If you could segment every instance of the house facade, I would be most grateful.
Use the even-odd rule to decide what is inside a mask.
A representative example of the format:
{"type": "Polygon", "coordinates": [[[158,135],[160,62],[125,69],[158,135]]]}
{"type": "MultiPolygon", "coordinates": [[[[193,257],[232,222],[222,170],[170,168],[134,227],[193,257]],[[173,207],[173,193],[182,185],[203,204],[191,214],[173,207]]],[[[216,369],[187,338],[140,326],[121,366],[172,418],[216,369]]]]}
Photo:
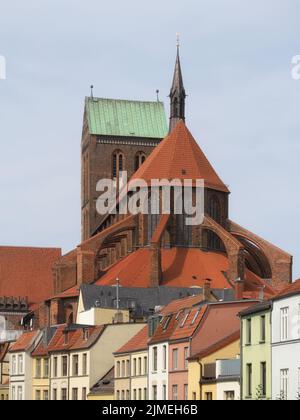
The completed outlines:
{"type": "Polygon", "coordinates": [[[149,367],[148,344],[148,326],[146,326],[127,343],[115,353],[115,400],[148,400],[148,375],[149,367]]]}
{"type": "Polygon", "coordinates": [[[272,382],[271,384],[272,368],[271,341],[272,327],[272,302],[264,302],[243,311],[240,315],[241,319],[241,353],[242,375],[242,400],[270,400],[272,397],[272,382]]]}
{"type": "Polygon", "coordinates": [[[59,327],[49,344],[48,349],[50,356],[51,371],[50,382],[50,394],[52,400],[86,400],[91,388],[113,367],[114,363],[113,353],[124,344],[142,328],[145,324],[116,324],[110,325],[92,327],[84,326],[63,326],[59,327]]]}
{"type": "Polygon", "coordinates": [[[33,331],[31,332],[25,332],[10,349],[9,353],[10,355],[10,378],[9,399],[13,401],[18,400],[31,400],[32,398],[33,365],[33,360],[31,357],[31,352],[35,347],[39,341],[41,336],[41,331],[33,331]]]}
{"type": "Polygon", "coordinates": [[[272,325],[272,396],[273,400],[279,399],[282,400],[300,400],[300,280],[292,284],[273,300],[272,325]]]}
{"type": "Polygon", "coordinates": [[[240,396],[240,378],[236,371],[233,361],[239,360],[240,347],[239,334],[237,330],[235,333],[210,346],[197,355],[193,355],[189,360],[189,374],[188,378],[189,390],[189,400],[223,400],[230,399],[237,400],[240,396]],[[225,368],[227,368],[226,372],[224,373],[225,368]]]}

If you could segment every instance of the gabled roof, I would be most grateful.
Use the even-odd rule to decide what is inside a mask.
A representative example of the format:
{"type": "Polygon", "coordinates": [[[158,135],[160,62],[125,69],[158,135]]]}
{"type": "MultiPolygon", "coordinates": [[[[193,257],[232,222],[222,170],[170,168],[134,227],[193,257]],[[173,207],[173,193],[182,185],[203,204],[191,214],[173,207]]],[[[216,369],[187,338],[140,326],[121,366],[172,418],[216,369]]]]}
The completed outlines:
{"type": "Polygon", "coordinates": [[[209,305],[205,314],[201,322],[201,326],[197,330],[192,340],[191,351],[191,357],[205,352],[214,345],[229,336],[235,333],[240,329],[240,320],[238,315],[243,309],[255,305],[258,301],[234,301],[236,302],[218,303],[213,303],[209,305]]]}
{"type": "Polygon", "coordinates": [[[225,347],[226,347],[240,339],[240,327],[233,332],[228,335],[223,337],[218,341],[205,348],[199,353],[190,358],[191,360],[193,359],[197,359],[201,358],[206,357],[220,350],[225,347]]]}
{"type": "Polygon", "coordinates": [[[125,354],[135,352],[146,350],[147,350],[148,346],[148,342],[149,338],[148,333],[148,326],[146,326],[140,331],[129,341],[116,352],[115,351],[115,355],[125,354]]]}
{"type": "Polygon", "coordinates": [[[275,296],[272,300],[274,301],[286,298],[290,296],[296,295],[300,294],[300,279],[292,283],[285,288],[275,296]]]}
{"type": "Polygon", "coordinates": [[[171,303],[161,311],[162,319],[160,323],[149,342],[150,345],[166,341],[173,341],[187,339],[191,337],[199,324],[206,310],[206,307],[201,296],[196,296],[178,300],[171,303]]]}
{"type": "Polygon", "coordinates": [[[165,137],[168,131],[166,116],[163,102],[151,102],[120,100],[97,98],[89,98],[86,98],[86,108],[85,108],[90,134],[95,135],[118,136],[161,139],[165,137]]]}
{"type": "Polygon", "coordinates": [[[39,331],[32,331],[28,332],[24,332],[20,338],[14,343],[10,349],[10,352],[23,352],[29,350],[30,348],[33,344],[39,333],[39,331]]]}
{"type": "Polygon", "coordinates": [[[58,261],[61,256],[61,249],[45,248],[17,247],[0,247],[0,296],[27,297],[29,305],[41,302],[53,294],[53,274],[52,269],[54,264],[58,261]]]}
{"type": "Polygon", "coordinates": [[[48,346],[48,352],[55,352],[76,350],[87,349],[94,345],[100,337],[105,330],[105,326],[70,326],[62,325],[57,328],[55,333],[48,346]],[[83,330],[88,330],[88,337],[86,340],[84,336],[83,330]],[[64,339],[67,334],[67,340],[64,339]]]}
{"type": "Polygon", "coordinates": [[[194,180],[205,180],[205,187],[228,193],[229,191],[225,184],[221,180],[204,154],[183,121],[181,120],[177,125],[170,135],[165,138],[157,147],[137,172],[133,176],[131,180],[142,179],[150,185],[153,179],[164,179],[171,180],[178,179],[182,181],[186,179],[194,180]]]}

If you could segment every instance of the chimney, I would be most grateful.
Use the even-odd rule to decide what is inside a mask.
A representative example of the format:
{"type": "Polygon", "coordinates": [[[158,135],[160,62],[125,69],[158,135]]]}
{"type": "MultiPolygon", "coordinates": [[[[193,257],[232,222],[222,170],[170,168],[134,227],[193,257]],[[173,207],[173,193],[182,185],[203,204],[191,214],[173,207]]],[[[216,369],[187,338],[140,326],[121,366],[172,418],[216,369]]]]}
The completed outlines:
{"type": "Polygon", "coordinates": [[[241,278],[237,278],[235,282],[235,299],[237,300],[241,300],[243,299],[244,289],[244,282],[241,278]]]}
{"type": "Polygon", "coordinates": [[[206,279],[204,283],[203,290],[203,297],[205,301],[210,301],[211,299],[211,279],[206,279]]]}

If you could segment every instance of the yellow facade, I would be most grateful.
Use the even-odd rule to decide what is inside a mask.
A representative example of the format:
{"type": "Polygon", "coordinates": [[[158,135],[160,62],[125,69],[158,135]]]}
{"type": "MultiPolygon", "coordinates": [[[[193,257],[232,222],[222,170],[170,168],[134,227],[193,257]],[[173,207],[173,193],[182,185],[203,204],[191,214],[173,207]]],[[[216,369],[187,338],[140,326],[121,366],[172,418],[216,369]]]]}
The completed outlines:
{"type": "Polygon", "coordinates": [[[33,361],[33,375],[32,388],[33,386],[32,392],[33,400],[50,400],[50,380],[49,373],[50,375],[49,357],[35,357],[33,361]]]}
{"type": "Polygon", "coordinates": [[[137,352],[131,354],[131,363],[130,361],[131,369],[131,400],[148,400],[148,350],[145,351],[137,352]]]}
{"type": "Polygon", "coordinates": [[[115,400],[131,400],[130,391],[130,368],[131,370],[130,361],[130,355],[124,355],[120,356],[115,356],[115,400]]]}
{"type": "Polygon", "coordinates": [[[5,401],[9,400],[9,384],[5,385],[0,385],[0,401],[5,401]]]}
{"type": "Polygon", "coordinates": [[[216,384],[200,384],[201,374],[204,365],[214,363],[218,360],[227,359],[235,359],[240,353],[240,340],[236,340],[236,341],[213,353],[205,357],[194,360],[189,361],[188,372],[189,394],[189,400],[207,400],[208,393],[212,393],[212,399],[215,400],[217,399],[216,392],[216,384]]]}

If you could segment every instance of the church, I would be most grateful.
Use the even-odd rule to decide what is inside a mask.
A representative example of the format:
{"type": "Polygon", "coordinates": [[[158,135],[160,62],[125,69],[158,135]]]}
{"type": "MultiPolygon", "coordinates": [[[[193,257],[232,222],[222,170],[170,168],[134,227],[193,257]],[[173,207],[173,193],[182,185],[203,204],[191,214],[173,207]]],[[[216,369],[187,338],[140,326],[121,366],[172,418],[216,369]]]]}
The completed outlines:
{"type": "Polygon", "coordinates": [[[119,100],[96,98],[92,95],[85,100],[81,149],[81,185],[82,243],[73,250],[59,259],[54,265],[54,294],[40,311],[40,322],[54,325],[73,320],[77,305],[79,290],[82,285],[109,287],[114,286],[118,280],[123,288],[172,288],[203,289],[209,282],[211,289],[232,290],[237,300],[250,298],[261,299],[273,296],[280,289],[292,281],[292,256],[231,220],[229,212],[230,192],[227,185],[222,181],[189,130],[185,119],[186,96],[178,47],[174,74],[170,95],[170,113],[168,125],[163,103],[119,100]],[[149,186],[152,178],[171,180],[204,179],[204,196],[205,216],[202,225],[187,226],[184,215],[170,214],[137,214],[133,215],[111,214],[100,216],[96,210],[97,193],[96,188],[97,182],[104,178],[117,181],[122,171],[127,171],[129,178],[145,180],[149,186]]]}

